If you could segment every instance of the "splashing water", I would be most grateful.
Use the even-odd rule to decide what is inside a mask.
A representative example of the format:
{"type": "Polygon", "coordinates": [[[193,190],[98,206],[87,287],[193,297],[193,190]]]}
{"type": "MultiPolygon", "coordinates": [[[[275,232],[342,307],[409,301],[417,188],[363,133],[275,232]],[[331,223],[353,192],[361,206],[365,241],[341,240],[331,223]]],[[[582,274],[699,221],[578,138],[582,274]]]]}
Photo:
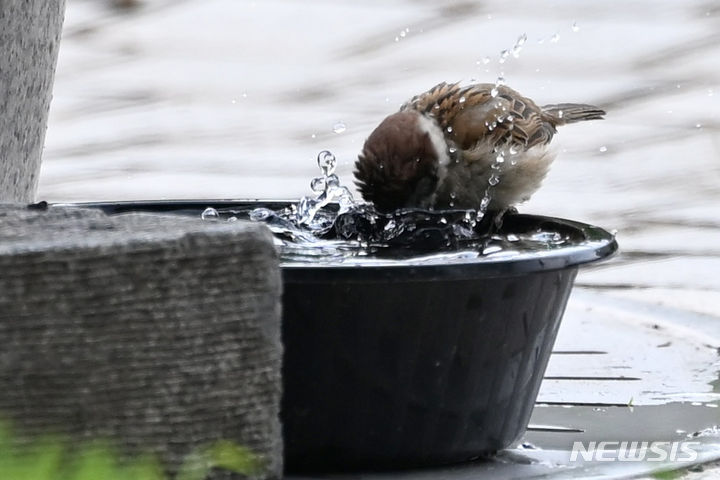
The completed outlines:
{"type": "Polygon", "coordinates": [[[337,160],[330,151],[321,151],[316,160],[322,175],[311,179],[310,186],[315,195],[305,196],[296,202],[248,202],[248,207],[231,207],[220,209],[209,207],[202,212],[201,219],[209,221],[235,221],[243,219],[265,223],[271,230],[283,261],[295,263],[316,262],[340,262],[350,264],[372,265],[378,262],[416,260],[422,263],[440,261],[464,261],[470,258],[496,258],[567,247],[571,238],[556,232],[531,231],[527,232],[513,232],[507,235],[491,234],[486,230],[489,226],[482,223],[491,200],[492,190],[501,180],[501,168],[507,152],[498,151],[480,209],[435,211],[419,209],[402,209],[392,213],[380,213],[369,203],[355,200],[347,187],[343,186],[335,172],[337,160]]]}

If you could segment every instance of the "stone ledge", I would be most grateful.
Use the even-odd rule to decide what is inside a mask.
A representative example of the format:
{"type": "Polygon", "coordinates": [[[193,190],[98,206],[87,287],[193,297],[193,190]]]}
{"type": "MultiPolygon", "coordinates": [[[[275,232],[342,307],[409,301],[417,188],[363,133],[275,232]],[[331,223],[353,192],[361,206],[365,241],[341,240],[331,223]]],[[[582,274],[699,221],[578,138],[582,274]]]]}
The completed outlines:
{"type": "Polygon", "coordinates": [[[173,469],[188,452],[217,439],[229,439],[267,458],[268,479],[282,476],[282,445],[279,418],[281,369],[280,314],[281,278],[271,234],[264,225],[241,222],[204,222],[197,218],[143,214],[107,216],[96,210],[54,207],[42,212],[20,207],[0,206],[0,392],[0,415],[10,418],[21,431],[32,433],[52,431],[85,437],[110,437],[129,449],[156,452],[173,469]]]}

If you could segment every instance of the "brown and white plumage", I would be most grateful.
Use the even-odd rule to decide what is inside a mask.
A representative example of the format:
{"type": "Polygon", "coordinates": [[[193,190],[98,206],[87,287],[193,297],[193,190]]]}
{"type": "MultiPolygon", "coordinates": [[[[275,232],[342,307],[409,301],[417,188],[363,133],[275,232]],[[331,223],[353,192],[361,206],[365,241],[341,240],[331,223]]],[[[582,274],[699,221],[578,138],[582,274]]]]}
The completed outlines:
{"type": "Polygon", "coordinates": [[[441,83],[424,93],[414,97],[401,107],[400,111],[386,118],[369,136],[355,165],[356,183],[364,199],[374,202],[377,208],[384,211],[405,207],[442,208],[480,208],[492,175],[499,180],[492,188],[489,209],[501,211],[526,200],[538,189],[555,155],[547,147],[556,132],[556,127],[568,123],[602,118],[605,111],[590,105],[566,103],[541,107],[509,87],[490,84],[461,85],[441,83]],[[498,165],[498,155],[503,161],[498,165]]]}

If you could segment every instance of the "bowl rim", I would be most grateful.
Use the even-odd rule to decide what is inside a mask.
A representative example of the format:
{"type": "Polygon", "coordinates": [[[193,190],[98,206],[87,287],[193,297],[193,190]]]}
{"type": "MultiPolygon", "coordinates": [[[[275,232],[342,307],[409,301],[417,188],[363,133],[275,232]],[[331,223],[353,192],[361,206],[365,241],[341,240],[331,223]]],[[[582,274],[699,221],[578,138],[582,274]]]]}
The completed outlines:
{"type": "MultiPolygon", "coordinates": [[[[557,249],[544,251],[539,255],[529,255],[465,258],[443,263],[418,261],[426,257],[422,256],[410,260],[380,261],[362,265],[356,264],[319,262],[315,263],[295,262],[281,262],[284,282],[322,283],[331,280],[358,282],[385,280],[424,281],[436,279],[446,280],[520,275],[571,268],[609,258],[619,249],[614,235],[600,227],[568,219],[534,214],[515,214],[510,217],[513,221],[553,226],[578,233],[584,236],[587,242],[557,249]]],[[[194,214],[208,207],[219,208],[240,207],[260,203],[270,208],[279,208],[298,201],[277,199],[189,199],[167,200],[95,201],[91,202],[53,203],[50,206],[98,208],[109,214],[116,214],[133,212],[194,214]]]]}

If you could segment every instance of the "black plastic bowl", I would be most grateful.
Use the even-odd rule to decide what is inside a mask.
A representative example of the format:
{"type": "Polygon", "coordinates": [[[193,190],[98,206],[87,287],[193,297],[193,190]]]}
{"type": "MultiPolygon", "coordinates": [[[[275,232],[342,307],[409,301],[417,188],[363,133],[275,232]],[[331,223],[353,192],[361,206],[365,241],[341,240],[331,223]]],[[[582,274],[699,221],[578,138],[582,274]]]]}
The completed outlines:
{"type": "MultiPolygon", "coordinates": [[[[571,246],[505,258],[455,260],[448,263],[403,261],[352,267],[341,263],[283,263],[284,293],[283,307],[284,391],[282,414],[287,472],[319,472],[412,467],[464,461],[510,446],[521,437],[526,428],[579,265],[608,257],[618,248],[613,236],[601,229],[568,220],[526,215],[507,216],[502,232],[520,234],[537,230],[558,232],[571,239],[571,246]]],[[[199,201],[195,202],[140,202],[91,204],[112,213],[128,211],[159,211],[198,214],[208,205],[216,208],[258,206],[276,208],[288,202],[239,202],[199,201]]]]}

